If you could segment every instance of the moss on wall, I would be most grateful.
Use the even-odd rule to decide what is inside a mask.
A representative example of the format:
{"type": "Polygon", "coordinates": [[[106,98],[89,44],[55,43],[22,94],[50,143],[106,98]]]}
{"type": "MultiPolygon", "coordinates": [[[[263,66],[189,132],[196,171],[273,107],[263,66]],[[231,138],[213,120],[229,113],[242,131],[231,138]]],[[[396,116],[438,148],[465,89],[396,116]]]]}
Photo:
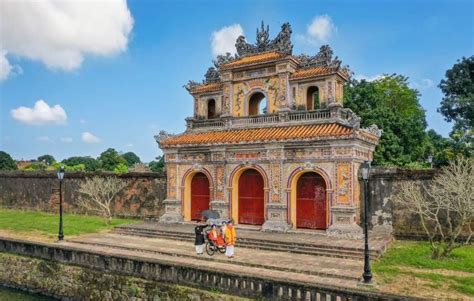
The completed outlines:
{"type": "Polygon", "coordinates": [[[73,300],[133,300],[138,301],[151,300],[155,301],[162,300],[226,300],[230,301],[247,300],[243,298],[221,294],[217,291],[210,291],[159,282],[150,281],[139,278],[126,276],[109,274],[96,271],[92,269],[66,265],[55,262],[8,254],[0,252],[0,284],[15,288],[19,288],[33,292],[41,293],[58,298],[69,298],[73,300]]]}

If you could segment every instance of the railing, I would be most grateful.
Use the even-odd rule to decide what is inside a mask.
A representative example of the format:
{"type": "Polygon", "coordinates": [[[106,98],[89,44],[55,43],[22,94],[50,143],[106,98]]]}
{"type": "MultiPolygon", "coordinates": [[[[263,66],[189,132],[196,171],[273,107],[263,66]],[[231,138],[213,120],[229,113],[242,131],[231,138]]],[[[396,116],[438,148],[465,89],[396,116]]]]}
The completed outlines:
{"type": "Polygon", "coordinates": [[[225,125],[224,121],[220,120],[207,120],[205,121],[194,121],[193,124],[193,128],[197,129],[202,128],[209,128],[222,127],[225,125]]]}
{"type": "Polygon", "coordinates": [[[316,111],[304,112],[292,113],[288,115],[289,119],[289,121],[307,121],[323,119],[328,119],[332,116],[331,115],[328,109],[323,111],[316,111]]]}
{"type": "Polygon", "coordinates": [[[322,110],[308,111],[295,111],[283,112],[276,114],[271,114],[254,116],[238,117],[225,117],[213,120],[199,120],[191,118],[187,119],[187,126],[188,130],[220,129],[221,128],[237,128],[249,126],[262,126],[276,124],[309,123],[316,123],[333,122],[337,120],[343,123],[351,123],[352,118],[355,116],[349,109],[339,108],[335,110],[326,109],[322,110]]]}
{"type": "Polygon", "coordinates": [[[231,124],[236,126],[243,125],[256,125],[270,123],[274,123],[279,121],[279,116],[274,114],[274,115],[253,116],[249,117],[242,117],[229,120],[231,124]]]}

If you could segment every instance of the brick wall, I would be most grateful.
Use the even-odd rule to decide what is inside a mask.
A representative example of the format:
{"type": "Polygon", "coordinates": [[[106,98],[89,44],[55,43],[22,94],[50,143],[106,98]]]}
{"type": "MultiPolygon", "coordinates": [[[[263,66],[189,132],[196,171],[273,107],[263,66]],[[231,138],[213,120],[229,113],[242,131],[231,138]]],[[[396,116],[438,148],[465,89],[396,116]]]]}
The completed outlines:
{"type": "MultiPolygon", "coordinates": [[[[64,208],[65,212],[78,212],[80,211],[77,205],[77,190],[80,184],[86,177],[97,176],[105,177],[108,176],[116,176],[127,183],[127,187],[119,194],[114,203],[114,214],[117,216],[137,216],[144,217],[161,215],[163,208],[162,202],[166,197],[166,177],[163,173],[139,172],[134,172],[118,175],[112,173],[98,172],[91,173],[79,172],[67,172],[63,183],[64,199],[64,208]]],[[[0,206],[8,208],[31,209],[45,211],[57,211],[59,192],[59,183],[57,179],[56,172],[30,172],[14,171],[12,172],[0,172],[0,206]]]]}

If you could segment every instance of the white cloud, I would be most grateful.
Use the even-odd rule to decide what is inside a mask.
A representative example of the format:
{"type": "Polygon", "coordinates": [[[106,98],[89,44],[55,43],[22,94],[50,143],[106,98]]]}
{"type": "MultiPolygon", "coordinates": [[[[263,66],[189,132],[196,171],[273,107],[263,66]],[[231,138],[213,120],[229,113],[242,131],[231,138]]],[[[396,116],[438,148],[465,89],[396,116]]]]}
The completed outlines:
{"type": "Polygon", "coordinates": [[[232,54],[236,54],[236,50],[235,46],[236,40],[239,36],[243,35],[243,30],[240,24],[235,24],[222,28],[212,33],[212,39],[211,46],[213,55],[215,56],[224,54],[228,52],[232,54]]]}
{"type": "Polygon", "coordinates": [[[311,37],[316,39],[322,42],[326,42],[333,34],[337,30],[331,18],[327,15],[322,15],[320,16],[316,16],[308,26],[307,29],[307,34],[311,37]]]}
{"type": "Polygon", "coordinates": [[[89,132],[83,132],[81,138],[83,142],[91,144],[95,143],[99,143],[101,141],[99,137],[96,136],[89,132]]]}
{"type": "Polygon", "coordinates": [[[0,57],[0,79],[5,79],[9,73],[11,65],[7,59],[7,54],[26,58],[42,62],[51,69],[73,70],[81,66],[86,54],[105,56],[113,55],[126,50],[130,32],[133,26],[133,19],[127,5],[126,0],[112,1],[66,1],[44,0],[40,1],[25,0],[21,1],[0,1],[0,18],[2,22],[0,29],[1,42],[0,57]]]}
{"type": "Polygon", "coordinates": [[[322,43],[326,43],[332,36],[337,30],[337,28],[334,24],[330,16],[326,15],[321,15],[313,18],[311,22],[307,27],[306,33],[303,35],[300,34],[296,36],[297,39],[303,42],[311,45],[316,46],[322,43]]]}
{"type": "Polygon", "coordinates": [[[82,124],[85,124],[86,122],[86,120],[85,119],[81,119],[78,121],[82,124]]]}
{"type": "Polygon", "coordinates": [[[434,84],[433,80],[426,78],[424,79],[422,79],[421,82],[421,86],[426,87],[424,88],[429,88],[433,86],[434,84]]]}
{"type": "Polygon", "coordinates": [[[65,143],[70,143],[74,140],[70,137],[61,137],[60,140],[65,143]]]}
{"type": "Polygon", "coordinates": [[[11,110],[11,116],[16,120],[26,124],[33,125],[58,124],[62,124],[66,123],[67,119],[67,115],[63,108],[59,105],[55,105],[51,107],[43,100],[37,100],[33,108],[30,108],[22,106],[16,109],[11,110]]]}
{"type": "Polygon", "coordinates": [[[130,143],[125,146],[127,147],[134,147],[134,144],[132,143],[130,143]]]}
{"type": "Polygon", "coordinates": [[[51,139],[47,136],[40,136],[36,138],[37,141],[44,142],[51,142],[51,139]]]}
{"type": "Polygon", "coordinates": [[[367,76],[363,74],[358,74],[357,76],[356,74],[354,78],[359,81],[364,80],[371,82],[380,79],[384,77],[384,75],[379,74],[372,76],[367,76]]]}
{"type": "Polygon", "coordinates": [[[6,57],[6,51],[4,51],[0,49],[0,81],[2,81],[6,79],[9,75],[12,69],[13,68],[9,62],[6,57]]]}

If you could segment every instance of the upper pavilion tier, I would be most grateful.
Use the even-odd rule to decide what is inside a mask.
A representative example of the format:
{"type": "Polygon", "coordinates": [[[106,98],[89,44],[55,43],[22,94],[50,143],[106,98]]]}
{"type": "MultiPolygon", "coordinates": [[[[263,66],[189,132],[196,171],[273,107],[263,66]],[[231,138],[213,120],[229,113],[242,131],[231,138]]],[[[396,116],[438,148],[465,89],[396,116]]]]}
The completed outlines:
{"type": "MultiPolygon", "coordinates": [[[[333,50],[327,45],[323,45],[317,54],[311,56],[303,54],[293,56],[293,46],[291,42],[291,27],[289,23],[283,24],[279,33],[272,41],[269,37],[269,28],[264,26],[262,21],[262,27],[257,30],[256,44],[247,43],[244,36],[240,36],[236,41],[237,54],[220,55],[213,61],[214,65],[208,69],[202,82],[190,81],[185,87],[194,99],[194,115],[187,118],[186,137],[190,139],[173,139],[174,143],[180,144],[185,141],[190,144],[193,139],[206,139],[211,136],[196,136],[191,139],[188,134],[200,132],[219,131],[225,133],[229,130],[237,139],[244,129],[319,124],[338,124],[344,127],[359,130],[359,119],[351,110],[343,108],[343,87],[350,77],[350,71],[337,57],[333,57],[333,50]]],[[[286,132],[291,136],[294,131],[290,130],[286,132]]],[[[162,141],[163,146],[168,143],[162,141]]]]}

